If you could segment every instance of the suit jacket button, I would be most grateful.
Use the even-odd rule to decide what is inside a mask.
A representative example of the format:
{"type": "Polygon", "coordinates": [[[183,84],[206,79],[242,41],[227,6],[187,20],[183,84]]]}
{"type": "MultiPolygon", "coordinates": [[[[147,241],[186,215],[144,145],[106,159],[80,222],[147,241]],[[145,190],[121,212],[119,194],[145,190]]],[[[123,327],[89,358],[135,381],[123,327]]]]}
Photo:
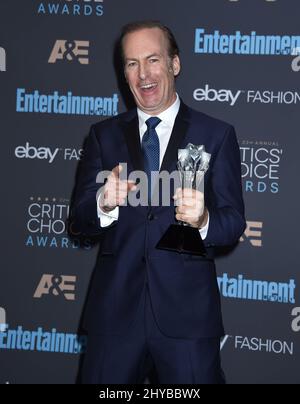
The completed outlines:
{"type": "Polygon", "coordinates": [[[148,216],[148,220],[151,221],[155,219],[155,217],[153,213],[149,213],[148,216]]]}

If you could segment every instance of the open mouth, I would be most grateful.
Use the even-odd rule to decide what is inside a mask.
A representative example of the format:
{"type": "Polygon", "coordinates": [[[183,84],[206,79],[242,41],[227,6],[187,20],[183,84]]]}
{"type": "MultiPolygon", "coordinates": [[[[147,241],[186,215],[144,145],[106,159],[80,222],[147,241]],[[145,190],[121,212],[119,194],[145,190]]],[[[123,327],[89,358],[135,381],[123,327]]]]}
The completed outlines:
{"type": "Polygon", "coordinates": [[[158,83],[151,83],[147,84],[144,84],[140,86],[140,89],[144,92],[150,92],[157,88],[158,83]]]}

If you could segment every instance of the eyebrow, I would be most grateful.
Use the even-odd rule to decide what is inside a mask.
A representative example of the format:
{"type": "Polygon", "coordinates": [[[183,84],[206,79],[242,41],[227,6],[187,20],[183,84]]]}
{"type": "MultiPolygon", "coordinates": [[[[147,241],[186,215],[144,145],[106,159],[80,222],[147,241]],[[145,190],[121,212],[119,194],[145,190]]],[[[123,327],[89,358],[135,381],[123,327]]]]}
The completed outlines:
{"type": "MultiPolygon", "coordinates": [[[[149,59],[153,57],[160,57],[161,55],[157,53],[153,53],[153,54],[147,56],[146,59],[149,59]]],[[[138,61],[138,59],[134,58],[126,58],[125,60],[126,62],[131,61],[138,61]]]]}

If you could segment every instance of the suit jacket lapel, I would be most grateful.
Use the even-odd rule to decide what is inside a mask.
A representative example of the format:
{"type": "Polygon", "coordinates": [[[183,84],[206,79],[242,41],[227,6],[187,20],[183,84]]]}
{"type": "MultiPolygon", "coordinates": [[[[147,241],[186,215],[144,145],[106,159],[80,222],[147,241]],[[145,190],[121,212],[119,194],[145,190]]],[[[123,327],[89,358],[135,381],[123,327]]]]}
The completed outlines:
{"type": "Polygon", "coordinates": [[[168,171],[171,169],[172,164],[177,163],[178,159],[178,150],[181,146],[184,139],[186,135],[189,124],[189,116],[188,107],[181,101],[180,109],[175,120],[174,126],[163,160],[160,170],[161,171],[165,170],[168,171]]]}
{"type": "Polygon", "coordinates": [[[123,122],[123,129],[124,135],[133,169],[135,171],[144,171],[144,166],[142,153],[140,139],[138,119],[137,114],[135,110],[129,112],[127,117],[123,122]]]}
{"type": "MultiPolygon", "coordinates": [[[[177,170],[178,150],[182,145],[186,136],[189,125],[189,112],[187,107],[181,100],[181,105],[174,123],[173,130],[171,134],[169,142],[161,165],[160,172],[165,171],[170,173],[174,170],[177,170]]],[[[153,206],[153,209],[162,209],[162,193],[164,192],[160,184],[157,182],[155,186],[154,193],[155,195],[159,195],[159,206],[153,206]]],[[[169,202],[171,204],[168,206],[173,206],[174,202],[172,198],[169,202]]],[[[170,188],[170,195],[176,190],[170,188]]],[[[168,184],[172,187],[172,183],[168,184]]]]}

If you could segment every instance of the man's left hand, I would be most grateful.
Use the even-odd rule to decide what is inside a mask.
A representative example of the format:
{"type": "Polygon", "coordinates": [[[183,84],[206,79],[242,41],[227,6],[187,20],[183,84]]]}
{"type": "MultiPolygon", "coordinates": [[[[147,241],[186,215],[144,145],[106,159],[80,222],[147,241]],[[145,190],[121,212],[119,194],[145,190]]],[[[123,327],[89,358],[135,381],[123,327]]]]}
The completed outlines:
{"type": "Polygon", "coordinates": [[[204,204],[204,194],[198,190],[186,188],[185,189],[177,188],[174,197],[175,202],[176,206],[176,219],[187,223],[194,227],[199,229],[203,227],[207,224],[208,216],[208,212],[204,204]]]}

